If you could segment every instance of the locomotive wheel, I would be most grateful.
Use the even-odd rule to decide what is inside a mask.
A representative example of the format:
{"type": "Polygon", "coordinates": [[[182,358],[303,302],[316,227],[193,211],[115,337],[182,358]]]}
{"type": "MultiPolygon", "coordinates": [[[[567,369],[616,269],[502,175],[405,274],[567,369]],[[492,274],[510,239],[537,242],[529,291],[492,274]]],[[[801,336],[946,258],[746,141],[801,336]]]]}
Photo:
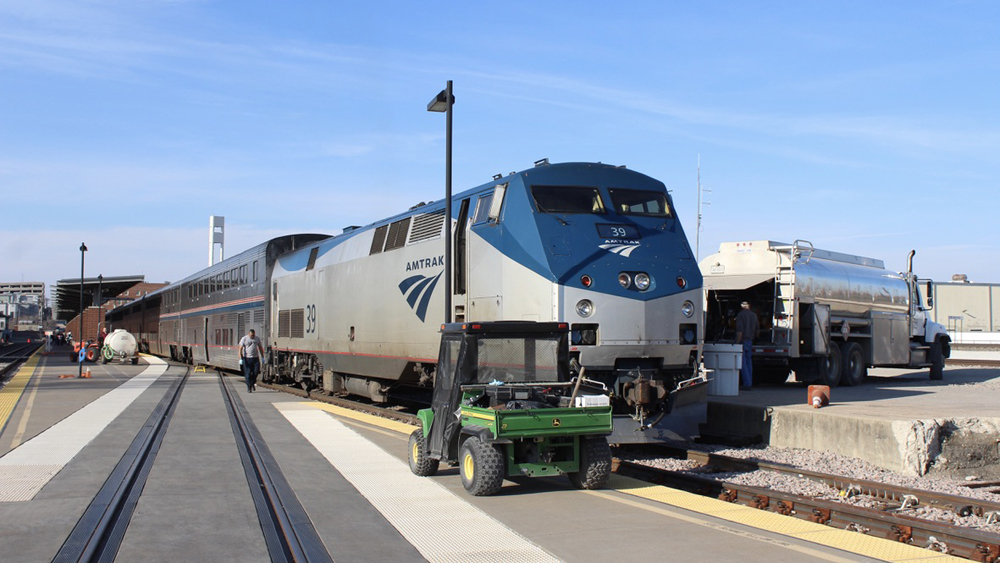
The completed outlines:
{"type": "Polygon", "coordinates": [[[439,465],[439,460],[428,457],[427,446],[422,428],[412,432],[409,438],[409,454],[408,458],[410,470],[416,475],[421,476],[431,476],[437,473],[439,465]]]}
{"type": "Polygon", "coordinates": [[[580,471],[568,473],[571,482],[577,489],[595,489],[603,487],[607,482],[611,472],[612,458],[609,443],[605,437],[582,437],[580,445],[580,471]]]}
{"type": "Polygon", "coordinates": [[[842,358],[839,346],[834,344],[830,346],[829,355],[819,358],[817,362],[818,373],[823,384],[832,388],[837,386],[841,380],[842,372],[842,358]]]}
{"type": "Polygon", "coordinates": [[[505,473],[505,457],[498,448],[490,444],[485,444],[477,436],[467,438],[460,449],[459,460],[460,472],[463,486],[471,494],[475,496],[487,496],[495,494],[501,489],[505,473]]]}
{"type": "Polygon", "coordinates": [[[845,386],[854,386],[863,384],[867,377],[867,367],[862,349],[860,345],[854,342],[845,342],[842,347],[843,375],[841,381],[845,386]]]}
{"type": "Polygon", "coordinates": [[[943,379],[943,370],[944,364],[943,345],[940,338],[936,338],[930,349],[929,354],[931,362],[930,373],[930,380],[939,380],[943,379]]]}

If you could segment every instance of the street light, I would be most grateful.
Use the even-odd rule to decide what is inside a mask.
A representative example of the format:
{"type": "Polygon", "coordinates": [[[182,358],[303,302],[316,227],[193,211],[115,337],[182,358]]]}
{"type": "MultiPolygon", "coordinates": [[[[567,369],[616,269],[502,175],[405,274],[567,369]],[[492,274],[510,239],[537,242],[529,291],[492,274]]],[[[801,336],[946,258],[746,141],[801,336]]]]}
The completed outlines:
{"type": "Polygon", "coordinates": [[[445,89],[439,93],[428,103],[427,110],[431,112],[446,112],[446,170],[445,193],[445,263],[444,267],[445,285],[445,323],[451,323],[452,279],[451,267],[452,261],[452,226],[451,222],[452,216],[452,116],[455,99],[453,95],[453,82],[449,80],[445,89]]]}
{"type": "MultiPolygon", "coordinates": [[[[83,294],[84,290],[84,274],[85,252],[88,250],[85,243],[81,243],[80,249],[81,253],[81,266],[80,289],[80,309],[79,332],[78,337],[81,344],[81,352],[85,352],[83,347],[84,343],[83,338],[83,326],[84,304],[83,294]]],[[[78,356],[78,378],[82,377],[82,362],[78,356]]]]}
{"type": "Polygon", "coordinates": [[[98,288],[98,305],[99,309],[96,334],[99,336],[100,332],[101,324],[103,321],[103,294],[102,289],[103,275],[99,273],[98,279],[99,283],[98,288]]]}

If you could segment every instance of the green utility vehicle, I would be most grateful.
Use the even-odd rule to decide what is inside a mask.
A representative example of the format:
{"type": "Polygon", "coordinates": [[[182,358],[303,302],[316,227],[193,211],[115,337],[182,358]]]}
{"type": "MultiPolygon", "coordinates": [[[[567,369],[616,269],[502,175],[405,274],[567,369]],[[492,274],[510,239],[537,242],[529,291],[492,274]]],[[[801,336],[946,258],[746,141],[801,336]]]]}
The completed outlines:
{"type": "Polygon", "coordinates": [[[442,336],[431,408],[418,411],[421,428],[414,431],[409,438],[409,465],[414,474],[425,476],[436,474],[440,461],[459,466],[464,488],[476,497],[498,493],[505,477],[567,475],[576,488],[595,489],[606,484],[611,468],[611,452],[606,436],[612,432],[612,412],[608,392],[601,383],[584,379],[583,371],[571,380],[567,324],[561,323],[513,322],[454,323],[442,325],[442,336]]]}

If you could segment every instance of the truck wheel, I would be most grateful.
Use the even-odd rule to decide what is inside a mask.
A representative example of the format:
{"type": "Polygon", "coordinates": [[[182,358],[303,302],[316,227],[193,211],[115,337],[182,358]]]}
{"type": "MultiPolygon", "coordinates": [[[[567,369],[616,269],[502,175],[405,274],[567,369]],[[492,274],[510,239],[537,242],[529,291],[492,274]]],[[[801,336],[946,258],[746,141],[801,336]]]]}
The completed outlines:
{"type": "Polygon", "coordinates": [[[606,485],[610,475],[612,463],[612,458],[609,443],[605,437],[582,437],[580,443],[580,471],[568,473],[571,483],[578,489],[597,489],[606,485]]]}
{"type": "Polygon", "coordinates": [[[493,445],[483,443],[477,436],[467,438],[460,449],[459,460],[460,472],[463,485],[468,492],[475,496],[488,496],[496,493],[501,489],[505,473],[505,457],[501,451],[493,445]]]}
{"type": "Polygon", "coordinates": [[[837,386],[841,380],[842,370],[842,358],[839,346],[831,343],[829,353],[827,356],[819,358],[817,362],[818,373],[823,384],[832,388],[837,386]]]}
{"type": "Polygon", "coordinates": [[[428,457],[427,447],[422,428],[412,432],[409,438],[409,467],[414,474],[420,476],[432,476],[437,472],[439,465],[439,460],[428,457]]]}
{"type": "Polygon", "coordinates": [[[843,375],[841,382],[846,386],[854,386],[863,384],[867,376],[867,367],[862,349],[860,345],[854,342],[845,342],[842,347],[843,375]]]}
{"type": "Polygon", "coordinates": [[[940,338],[936,338],[930,348],[929,356],[931,361],[930,374],[930,380],[939,380],[943,379],[944,358],[942,342],[940,338]]]}

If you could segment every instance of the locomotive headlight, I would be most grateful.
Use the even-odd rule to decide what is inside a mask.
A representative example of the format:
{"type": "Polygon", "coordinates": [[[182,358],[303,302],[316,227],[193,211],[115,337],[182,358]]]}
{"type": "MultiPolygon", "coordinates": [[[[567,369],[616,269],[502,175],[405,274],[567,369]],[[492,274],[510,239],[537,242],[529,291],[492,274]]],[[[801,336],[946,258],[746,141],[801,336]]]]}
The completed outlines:
{"type": "Polygon", "coordinates": [[[693,303],[690,301],[686,301],[682,304],[681,311],[684,316],[689,318],[693,316],[695,308],[693,303]]]}
{"type": "Polygon", "coordinates": [[[632,282],[631,276],[627,273],[623,272],[619,274],[618,279],[619,284],[624,288],[629,288],[632,282]]]}
{"type": "Polygon", "coordinates": [[[579,316],[585,318],[590,316],[593,314],[594,306],[590,300],[584,299],[579,301],[576,305],[576,310],[579,316]]]}
{"type": "Polygon", "coordinates": [[[645,273],[637,273],[635,276],[634,281],[637,288],[641,291],[647,290],[650,286],[651,281],[649,275],[645,273]]]}

